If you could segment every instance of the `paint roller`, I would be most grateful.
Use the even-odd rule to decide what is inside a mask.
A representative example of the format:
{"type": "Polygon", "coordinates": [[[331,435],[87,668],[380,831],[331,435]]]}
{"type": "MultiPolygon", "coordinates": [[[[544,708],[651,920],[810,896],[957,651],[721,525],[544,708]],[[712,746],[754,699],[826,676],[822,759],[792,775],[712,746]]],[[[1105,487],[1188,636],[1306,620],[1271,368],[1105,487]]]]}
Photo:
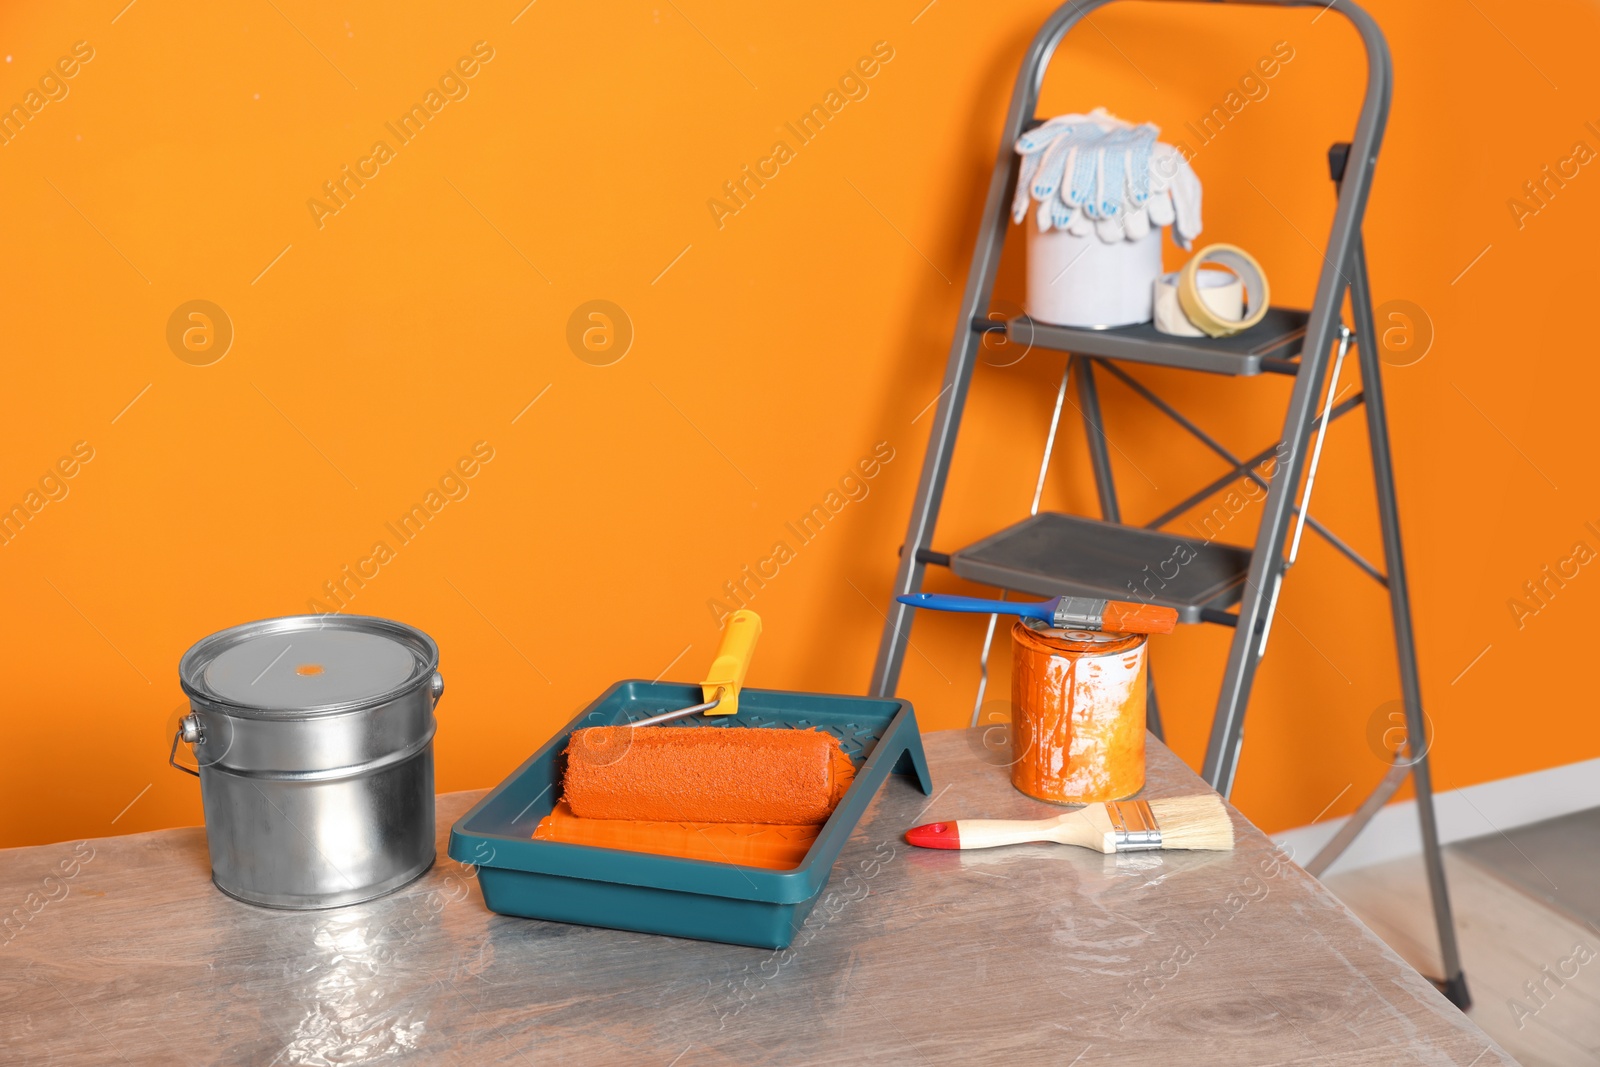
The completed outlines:
{"type": "Polygon", "coordinates": [[[630,724],[574,730],[567,748],[562,797],[574,815],[584,819],[807,825],[825,822],[854,778],[854,765],[833,736],[822,731],[773,728],[656,725],[698,713],[703,716],[736,714],[741,686],[762,624],[754,612],[742,609],[729,618],[711,673],[702,689],[707,703],[654,716],[630,724]]]}

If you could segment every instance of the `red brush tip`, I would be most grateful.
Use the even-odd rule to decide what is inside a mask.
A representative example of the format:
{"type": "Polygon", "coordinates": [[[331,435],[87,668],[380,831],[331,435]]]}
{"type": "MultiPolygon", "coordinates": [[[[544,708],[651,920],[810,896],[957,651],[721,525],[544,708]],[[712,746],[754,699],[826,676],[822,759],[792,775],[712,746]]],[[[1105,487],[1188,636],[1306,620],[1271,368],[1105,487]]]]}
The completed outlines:
{"type": "Polygon", "coordinates": [[[938,822],[911,828],[906,832],[905,837],[908,843],[916,847],[940,849],[960,849],[957,822],[938,822]]]}

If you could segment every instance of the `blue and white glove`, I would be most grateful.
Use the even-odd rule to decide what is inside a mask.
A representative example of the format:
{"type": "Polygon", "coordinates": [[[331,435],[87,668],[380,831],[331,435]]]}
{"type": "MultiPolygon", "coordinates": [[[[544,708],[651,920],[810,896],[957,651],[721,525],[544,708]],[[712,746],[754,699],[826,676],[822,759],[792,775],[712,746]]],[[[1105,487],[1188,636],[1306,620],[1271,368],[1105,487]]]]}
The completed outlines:
{"type": "Polygon", "coordinates": [[[1013,149],[1022,157],[1013,204],[1012,214],[1014,222],[1021,223],[1027,216],[1029,199],[1035,176],[1038,172],[1046,151],[1057,139],[1081,126],[1098,129],[1087,116],[1073,114],[1050,119],[1039,127],[1024,133],[1017,141],[1013,149]]]}
{"type": "Polygon", "coordinates": [[[1030,201],[1038,201],[1033,216],[1040,231],[1062,230],[1079,237],[1094,233],[1103,241],[1140,240],[1154,227],[1174,225],[1174,239],[1187,249],[1200,231],[1200,185],[1192,170],[1172,146],[1158,142],[1159,129],[1152,124],[1129,125],[1096,108],[1090,115],[1061,115],[1020,136],[1014,147],[1021,158],[1012,210],[1013,220],[1021,224],[1029,215],[1030,201]]]}
{"type": "MultiPolygon", "coordinates": [[[[1013,208],[1013,219],[1019,222],[1026,217],[1029,196],[1039,201],[1042,206],[1052,199],[1062,182],[1063,175],[1077,149],[1101,136],[1100,126],[1082,116],[1066,116],[1077,121],[1053,120],[1018,139],[1017,150],[1024,153],[1013,208]]],[[[1061,219],[1060,225],[1064,225],[1069,213],[1049,211],[1040,213],[1041,222],[1055,218],[1061,219]]]]}
{"type": "Polygon", "coordinates": [[[1128,149],[1127,162],[1128,185],[1127,191],[1130,202],[1135,209],[1143,207],[1148,199],[1150,191],[1150,160],[1159,130],[1152,124],[1144,124],[1134,128],[1128,149]]]}

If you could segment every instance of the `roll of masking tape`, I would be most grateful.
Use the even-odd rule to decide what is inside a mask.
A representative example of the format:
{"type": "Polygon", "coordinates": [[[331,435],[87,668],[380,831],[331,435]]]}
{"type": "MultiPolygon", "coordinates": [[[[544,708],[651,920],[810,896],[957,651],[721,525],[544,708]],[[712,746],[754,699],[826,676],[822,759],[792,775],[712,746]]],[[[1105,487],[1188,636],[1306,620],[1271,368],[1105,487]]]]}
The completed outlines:
{"type": "MultiPolygon", "coordinates": [[[[1230,271],[1201,269],[1197,275],[1197,285],[1202,299],[1213,314],[1224,321],[1242,320],[1245,310],[1245,290],[1242,280],[1230,271]]],[[[1153,320],[1156,331],[1168,335],[1186,337],[1202,337],[1207,335],[1192,324],[1178,301],[1178,271],[1163,274],[1155,283],[1153,297],[1153,320]]]]}
{"type": "Polygon", "coordinates": [[[1191,323],[1205,334],[1212,337],[1228,336],[1242,331],[1261,321],[1269,307],[1270,291],[1266,277],[1258,262],[1244,250],[1233,245],[1217,244],[1206,247],[1192,257],[1179,273],[1177,287],[1178,302],[1191,323]],[[1246,313],[1242,319],[1228,319],[1215,314],[1200,294],[1199,275],[1201,266],[1207,262],[1226,268],[1238,276],[1244,287],[1247,299],[1246,313]]]}

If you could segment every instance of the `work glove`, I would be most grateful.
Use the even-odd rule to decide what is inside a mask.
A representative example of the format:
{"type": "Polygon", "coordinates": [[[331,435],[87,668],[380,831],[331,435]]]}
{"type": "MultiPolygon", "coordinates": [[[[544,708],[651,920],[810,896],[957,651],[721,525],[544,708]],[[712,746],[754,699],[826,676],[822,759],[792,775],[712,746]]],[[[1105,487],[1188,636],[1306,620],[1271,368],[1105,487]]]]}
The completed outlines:
{"type": "Polygon", "coordinates": [[[1040,231],[1063,230],[1078,237],[1094,233],[1106,242],[1142,239],[1153,226],[1175,225],[1174,238],[1187,249],[1199,231],[1200,186],[1197,177],[1173,147],[1158,143],[1159,129],[1152,124],[1130,125],[1097,108],[1088,115],[1061,115],[1020,136],[1014,147],[1021,157],[1011,214],[1018,224],[1027,219],[1030,200],[1038,202],[1033,216],[1040,231]]]}
{"type": "Polygon", "coordinates": [[[1014,148],[1022,158],[1012,212],[1014,221],[1020,223],[1026,218],[1030,195],[1042,203],[1048,200],[1059,187],[1075,146],[1098,138],[1103,130],[1090,116],[1073,114],[1054,118],[1019,138],[1014,148]]]}
{"type": "Polygon", "coordinates": [[[1187,251],[1193,247],[1193,239],[1201,233],[1201,185],[1191,167],[1174,146],[1157,143],[1152,150],[1150,169],[1151,195],[1146,207],[1153,225],[1172,225],[1174,241],[1187,251]]]}

